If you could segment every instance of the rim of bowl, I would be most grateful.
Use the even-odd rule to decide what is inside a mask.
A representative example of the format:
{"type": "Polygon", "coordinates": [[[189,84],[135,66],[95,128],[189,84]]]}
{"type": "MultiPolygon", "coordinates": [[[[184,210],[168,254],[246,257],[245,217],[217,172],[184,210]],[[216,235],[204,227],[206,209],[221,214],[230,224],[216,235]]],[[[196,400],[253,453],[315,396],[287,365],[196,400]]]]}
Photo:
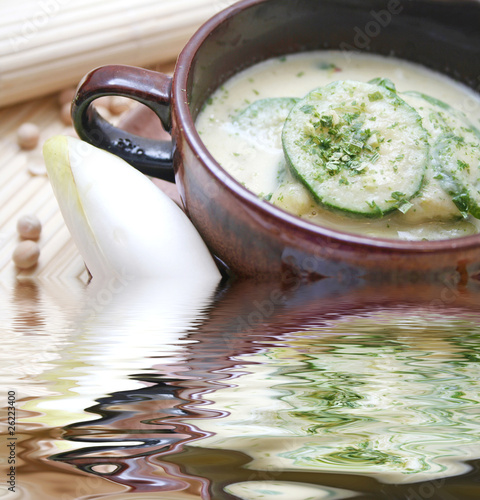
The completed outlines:
{"type": "Polygon", "coordinates": [[[309,234],[310,238],[321,237],[335,240],[343,244],[379,250],[388,250],[394,253],[439,253],[480,248],[480,233],[473,235],[449,239],[428,241],[411,241],[372,237],[325,227],[305,220],[269,203],[264,201],[242,185],[218,163],[203,143],[197,131],[196,126],[188,105],[187,92],[187,86],[189,70],[199,48],[210,35],[214,29],[241,11],[271,0],[241,0],[214,15],[200,26],[184,47],[178,58],[173,78],[172,87],[174,103],[185,133],[185,139],[196,155],[208,168],[210,172],[224,187],[233,196],[237,198],[248,207],[270,219],[270,223],[279,220],[294,230],[300,230],[309,234]]]}

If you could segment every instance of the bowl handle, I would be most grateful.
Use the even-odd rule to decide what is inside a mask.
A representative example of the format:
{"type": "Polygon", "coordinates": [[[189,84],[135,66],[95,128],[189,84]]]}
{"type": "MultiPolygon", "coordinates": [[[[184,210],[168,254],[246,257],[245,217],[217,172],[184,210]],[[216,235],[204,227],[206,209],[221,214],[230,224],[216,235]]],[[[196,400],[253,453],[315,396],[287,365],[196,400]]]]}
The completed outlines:
{"type": "Polygon", "coordinates": [[[105,96],[124,96],[135,100],[145,105],[155,112],[167,133],[171,128],[171,96],[172,78],[164,74],[132,66],[118,65],[107,65],[95,69],[86,75],[79,84],[72,105],[72,117],[75,129],[81,139],[95,146],[108,151],[122,158],[146,175],[174,182],[173,155],[173,146],[171,141],[160,141],[137,136],[121,130],[102,118],[91,104],[95,99],[105,96]]]}

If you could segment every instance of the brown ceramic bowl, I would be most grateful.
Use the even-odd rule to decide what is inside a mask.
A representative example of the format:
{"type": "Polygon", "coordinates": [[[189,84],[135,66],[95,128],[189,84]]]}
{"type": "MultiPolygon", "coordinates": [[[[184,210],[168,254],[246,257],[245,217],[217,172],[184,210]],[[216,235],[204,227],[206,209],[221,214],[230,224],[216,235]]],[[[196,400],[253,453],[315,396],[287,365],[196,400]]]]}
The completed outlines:
{"type": "Polygon", "coordinates": [[[194,122],[205,101],[215,89],[238,71],[268,58],[298,51],[325,49],[363,50],[413,61],[451,76],[475,89],[480,85],[480,3],[474,0],[245,0],[233,5],[206,22],[190,40],[178,58],[173,78],[143,69],[123,66],[104,66],[93,71],[81,81],[72,109],[75,127],[81,138],[122,157],[147,174],[176,181],[187,213],[213,253],[235,276],[265,279],[289,275],[314,277],[358,274],[400,276],[432,275],[457,269],[463,276],[478,274],[480,267],[480,235],[456,239],[430,242],[411,242],[365,237],[321,227],[300,219],[258,198],[233,179],[214,159],[205,147],[196,131],[194,122]],[[94,99],[106,95],[121,95],[133,98],[153,109],[172,136],[172,142],[151,141],[123,132],[101,119],[90,104],[94,99]],[[389,11],[390,19],[386,26],[375,26],[375,12],[389,11]],[[368,40],[357,36],[359,30],[367,34],[368,40]]]}

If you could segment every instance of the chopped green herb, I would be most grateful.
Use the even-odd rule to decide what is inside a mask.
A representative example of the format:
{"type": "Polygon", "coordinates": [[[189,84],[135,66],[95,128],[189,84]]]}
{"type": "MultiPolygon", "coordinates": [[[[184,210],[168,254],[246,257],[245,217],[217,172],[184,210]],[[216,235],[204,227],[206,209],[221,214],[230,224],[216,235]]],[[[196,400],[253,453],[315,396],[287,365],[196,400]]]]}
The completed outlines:
{"type": "Polygon", "coordinates": [[[368,83],[373,84],[375,84],[393,92],[396,92],[396,87],[394,83],[389,79],[387,78],[379,78],[381,77],[370,80],[368,83]]]}
{"type": "Polygon", "coordinates": [[[370,102],[378,101],[383,99],[383,94],[382,96],[381,92],[378,91],[370,94],[368,94],[368,98],[370,102]]]}
{"type": "Polygon", "coordinates": [[[377,152],[375,152],[370,158],[370,162],[373,164],[377,162],[380,157],[380,154],[377,152]]]}
{"type": "Polygon", "coordinates": [[[306,114],[311,114],[315,109],[313,105],[306,105],[300,108],[302,112],[304,112],[306,114]]]}
{"type": "Polygon", "coordinates": [[[370,201],[366,201],[367,205],[375,212],[381,215],[381,216],[383,215],[383,211],[380,208],[376,203],[376,202],[372,200],[370,203],[370,201]]]}
{"type": "Polygon", "coordinates": [[[414,205],[410,202],[406,202],[404,203],[398,207],[398,210],[402,213],[404,214],[408,212],[414,205]]]}
{"type": "Polygon", "coordinates": [[[358,140],[352,139],[347,145],[347,152],[350,154],[360,154],[364,146],[362,142],[358,140]]]}
{"type": "Polygon", "coordinates": [[[333,119],[332,115],[322,115],[320,119],[320,124],[324,127],[332,127],[333,123],[333,119]]]}
{"type": "Polygon", "coordinates": [[[470,166],[465,162],[461,160],[457,160],[457,163],[460,170],[465,170],[470,171],[470,166]]]}
{"type": "Polygon", "coordinates": [[[283,128],[283,145],[289,167],[297,174],[316,199],[331,207],[371,217],[379,217],[402,206],[403,211],[409,210],[408,200],[420,189],[428,151],[426,133],[421,124],[417,124],[418,114],[402,100],[379,86],[347,81],[334,82],[311,92],[297,106],[292,109],[283,128]],[[419,153],[425,157],[425,162],[417,170],[404,174],[409,176],[408,182],[401,176],[393,174],[403,164],[399,162],[408,155],[397,155],[402,149],[403,137],[412,137],[419,142],[419,153]],[[371,197],[380,188],[387,190],[385,198],[371,197]],[[384,123],[384,109],[391,109],[391,121],[384,123]],[[339,199],[342,192],[356,194],[349,199],[339,199]],[[385,130],[389,127],[397,127],[398,133],[390,134],[385,130]],[[396,144],[395,150],[385,144],[393,139],[396,144]],[[395,192],[393,199],[389,199],[391,190],[395,192]],[[403,112],[396,115],[397,108],[403,112]],[[410,128],[416,132],[411,134],[410,128]],[[382,115],[378,114],[379,107],[382,115]]]}
{"type": "Polygon", "coordinates": [[[343,115],[343,119],[349,124],[350,124],[356,119],[360,116],[360,113],[354,112],[356,113],[346,113],[343,115]]]}
{"type": "Polygon", "coordinates": [[[339,69],[334,63],[325,62],[321,62],[318,64],[318,68],[321,70],[331,70],[340,71],[340,67],[339,69]]]}
{"type": "Polygon", "coordinates": [[[392,198],[397,201],[402,201],[405,197],[406,196],[405,193],[404,193],[397,191],[391,193],[392,198]]]}

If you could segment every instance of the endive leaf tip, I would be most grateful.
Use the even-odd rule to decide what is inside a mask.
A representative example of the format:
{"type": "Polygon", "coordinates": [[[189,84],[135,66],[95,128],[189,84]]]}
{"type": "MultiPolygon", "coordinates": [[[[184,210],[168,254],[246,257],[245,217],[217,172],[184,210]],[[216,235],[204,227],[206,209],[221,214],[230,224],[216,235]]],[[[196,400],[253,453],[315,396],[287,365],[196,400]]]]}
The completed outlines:
{"type": "Polygon", "coordinates": [[[63,135],[55,135],[55,136],[48,138],[45,142],[43,146],[43,155],[55,154],[58,150],[58,148],[64,147],[68,147],[68,137],[63,135]]]}
{"type": "Polygon", "coordinates": [[[94,279],[101,275],[106,276],[125,272],[138,278],[146,278],[220,280],[220,274],[208,250],[184,212],[148,179],[119,157],[80,140],[65,136],[54,136],[44,144],[44,157],[51,184],[68,228],[94,279]]]}

